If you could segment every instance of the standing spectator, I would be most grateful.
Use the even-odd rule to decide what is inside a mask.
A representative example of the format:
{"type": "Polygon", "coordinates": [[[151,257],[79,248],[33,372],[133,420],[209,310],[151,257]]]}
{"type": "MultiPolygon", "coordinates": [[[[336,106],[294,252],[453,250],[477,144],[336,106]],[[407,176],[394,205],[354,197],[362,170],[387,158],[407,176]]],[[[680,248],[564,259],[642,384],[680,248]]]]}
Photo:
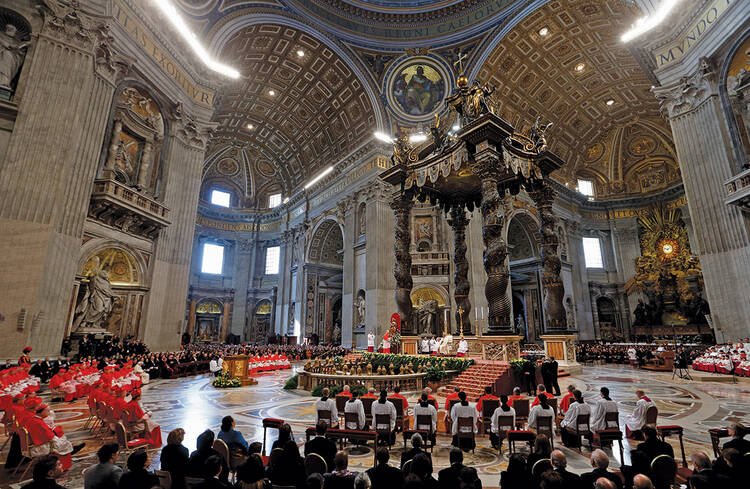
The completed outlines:
{"type": "Polygon", "coordinates": [[[22,489],[66,489],[57,483],[56,478],[62,474],[62,465],[57,457],[48,455],[43,457],[36,462],[33,468],[32,482],[23,486],[22,489]]]}
{"type": "Polygon", "coordinates": [[[149,464],[148,452],[144,449],[139,449],[134,452],[128,457],[127,464],[128,471],[122,474],[118,485],[118,489],[151,489],[161,487],[157,476],[148,470],[149,464]]]}
{"type": "Polygon", "coordinates": [[[86,472],[84,478],[84,485],[85,489],[112,489],[117,487],[123,472],[122,468],[115,464],[119,453],[119,445],[116,443],[108,443],[101,446],[97,452],[99,463],[89,468],[86,472]]]}
{"type": "Polygon", "coordinates": [[[170,473],[172,484],[172,489],[185,489],[185,478],[189,457],[188,449],[182,444],[185,433],[182,428],[177,428],[169,433],[167,440],[167,444],[162,450],[160,459],[161,461],[161,469],[170,473]]]}
{"type": "Polygon", "coordinates": [[[396,489],[402,487],[404,476],[402,471],[388,464],[389,456],[389,452],[387,448],[383,447],[378,447],[376,454],[376,459],[377,463],[375,467],[368,469],[366,472],[370,479],[373,489],[396,489]]]}

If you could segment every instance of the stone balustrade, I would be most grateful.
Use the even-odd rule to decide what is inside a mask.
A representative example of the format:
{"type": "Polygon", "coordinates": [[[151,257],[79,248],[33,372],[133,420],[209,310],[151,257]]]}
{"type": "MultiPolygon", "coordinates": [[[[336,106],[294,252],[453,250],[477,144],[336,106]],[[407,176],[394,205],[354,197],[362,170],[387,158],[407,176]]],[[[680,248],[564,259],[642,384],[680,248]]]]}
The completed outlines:
{"type": "Polygon", "coordinates": [[[94,183],[89,209],[89,217],[115,227],[125,232],[129,232],[150,238],[155,238],[159,230],[169,225],[169,209],[161,203],[153,199],[133,188],[111,179],[96,179],[94,183]]]}
{"type": "Polygon", "coordinates": [[[726,189],[727,195],[724,202],[729,205],[735,205],[746,211],[750,211],[750,168],[732,177],[724,183],[726,189]]]}

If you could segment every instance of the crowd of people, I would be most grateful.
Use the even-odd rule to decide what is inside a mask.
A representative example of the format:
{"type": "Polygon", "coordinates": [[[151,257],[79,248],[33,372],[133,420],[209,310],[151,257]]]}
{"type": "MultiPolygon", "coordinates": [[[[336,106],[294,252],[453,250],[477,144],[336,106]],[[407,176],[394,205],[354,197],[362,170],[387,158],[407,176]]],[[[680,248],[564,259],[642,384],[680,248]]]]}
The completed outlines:
{"type": "MultiPolygon", "coordinates": [[[[630,364],[634,361],[641,367],[656,357],[660,352],[675,350],[672,344],[657,345],[653,344],[629,343],[581,343],[576,346],[576,355],[579,362],[585,363],[630,364]]],[[[708,348],[706,345],[688,345],[678,344],[676,356],[688,365],[708,348]]]]}
{"type": "Polygon", "coordinates": [[[709,348],[701,355],[693,360],[692,367],[695,370],[727,374],[732,374],[745,377],[750,377],[750,339],[745,339],[737,342],[720,345],[716,345],[709,348]]]}

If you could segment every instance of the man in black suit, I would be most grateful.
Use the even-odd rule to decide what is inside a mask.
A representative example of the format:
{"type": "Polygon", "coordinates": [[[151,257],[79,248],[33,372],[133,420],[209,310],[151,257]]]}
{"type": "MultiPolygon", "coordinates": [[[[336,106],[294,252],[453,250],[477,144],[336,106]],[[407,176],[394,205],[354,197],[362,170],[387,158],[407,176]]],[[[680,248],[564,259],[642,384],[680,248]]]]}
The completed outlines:
{"type": "Polygon", "coordinates": [[[722,448],[725,449],[732,448],[738,451],[742,455],[750,452],[750,441],[744,439],[746,432],[744,425],[737,423],[733,423],[728,430],[732,439],[724,444],[722,448]]]}
{"type": "Polygon", "coordinates": [[[638,444],[637,449],[645,454],[647,457],[649,465],[658,456],[663,454],[674,458],[674,451],[672,447],[669,443],[659,440],[657,430],[652,426],[643,426],[642,431],[645,437],[645,441],[638,444]]]}
{"type": "Polygon", "coordinates": [[[553,450],[550,457],[553,470],[559,474],[563,482],[562,489],[578,489],[581,485],[581,477],[574,473],[567,471],[567,459],[563,452],[559,450],[553,450]]]}
{"type": "Polygon", "coordinates": [[[554,393],[555,396],[560,396],[560,391],[557,379],[558,375],[558,365],[553,357],[546,357],[540,368],[544,386],[547,392],[554,393]]]}
{"type": "Polygon", "coordinates": [[[607,470],[609,463],[609,459],[605,452],[600,449],[596,449],[591,455],[590,463],[594,469],[593,471],[581,474],[580,485],[579,487],[587,489],[593,488],[596,481],[600,478],[605,478],[611,481],[617,489],[622,489],[622,481],[619,476],[607,470]]]}
{"type": "Polygon", "coordinates": [[[196,485],[196,489],[231,489],[232,487],[229,483],[222,481],[219,477],[222,472],[222,462],[218,455],[212,455],[205,460],[204,464],[206,476],[202,482],[196,485]]]}
{"type": "Polygon", "coordinates": [[[438,484],[440,489],[452,489],[460,486],[459,478],[462,469],[466,467],[463,463],[463,454],[462,450],[454,446],[450,451],[449,459],[451,464],[450,467],[443,469],[438,472],[438,484]]]}
{"type": "Polygon", "coordinates": [[[329,472],[333,471],[334,467],[334,458],[337,451],[335,443],[324,436],[327,430],[327,425],[325,421],[319,421],[316,426],[316,437],[315,437],[305,444],[304,452],[305,456],[309,455],[311,453],[315,453],[321,456],[325,461],[329,472]]]}
{"type": "Polygon", "coordinates": [[[403,471],[405,463],[412,459],[420,453],[424,453],[432,463],[431,455],[427,453],[422,449],[423,441],[422,436],[418,433],[414,433],[410,439],[412,448],[402,453],[400,467],[403,471]]]}
{"type": "Polygon", "coordinates": [[[522,366],[523,381],[527,391],[527,395],[536,395],[536,378],[535,374],[536,368],[535,364],[528,360],[525,360],[522,366]]]}
{"type": "Polygon", "coordinates": [[[694,472],[688,479],[688,487],[692,489],[707,489],[712,488],[730,487],[731,479],[713,470],[709,457],[704,452],[696,452],[691,457],[694,472]]]}
{"type": "Polygon", "coordinates": [[[366,472],[371,482],[372,489],[397,489],[402,487],[404,477],[402,471],[397,468],[393,467],[388,464],[389,458],[389,450],[385,447],[378,447],[376,454],[377,465],[367,470],[366,472]]]}

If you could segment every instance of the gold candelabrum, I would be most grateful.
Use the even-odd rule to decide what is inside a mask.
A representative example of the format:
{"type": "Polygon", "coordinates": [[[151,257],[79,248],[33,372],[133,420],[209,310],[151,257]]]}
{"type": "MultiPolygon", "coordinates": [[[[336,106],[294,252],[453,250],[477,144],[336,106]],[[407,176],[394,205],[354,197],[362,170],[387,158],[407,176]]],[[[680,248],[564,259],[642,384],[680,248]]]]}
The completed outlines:
{"type": "Polygon", "coordinates": [[[464,311],[462,307],[460,305],[457,310],[459,317],[460,329],[460,333],[462,337],[463,335],[463,328],[462,315],[464,311]]]}

